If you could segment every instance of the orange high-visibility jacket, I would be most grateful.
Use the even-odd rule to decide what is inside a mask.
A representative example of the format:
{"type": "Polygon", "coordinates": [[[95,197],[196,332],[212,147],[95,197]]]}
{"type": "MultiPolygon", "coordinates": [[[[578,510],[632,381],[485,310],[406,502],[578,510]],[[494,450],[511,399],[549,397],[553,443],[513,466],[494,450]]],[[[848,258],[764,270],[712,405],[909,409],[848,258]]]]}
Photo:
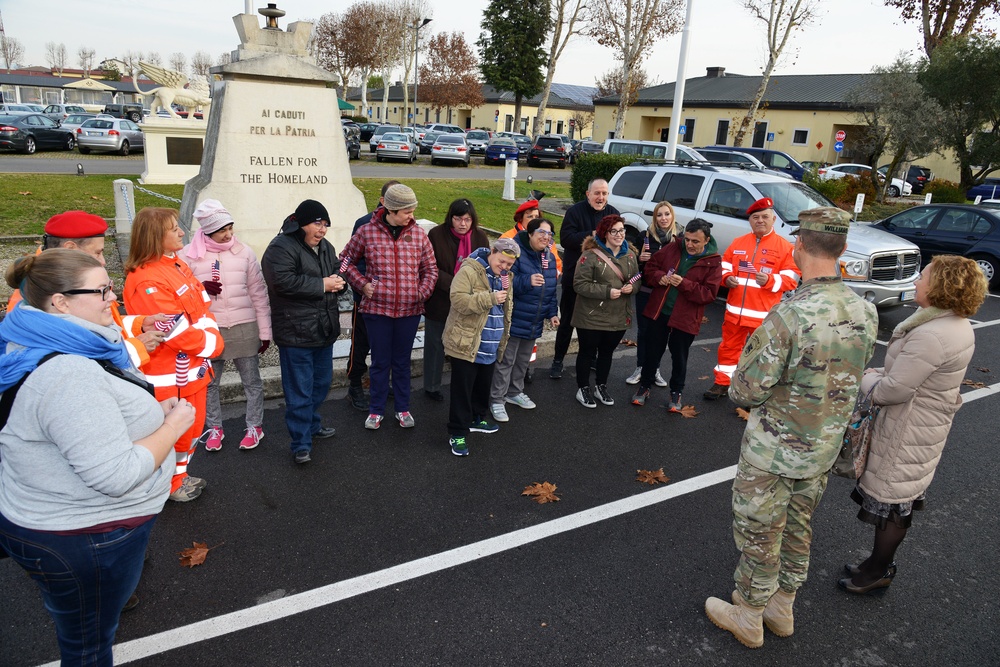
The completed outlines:
{"type": "Polygon", "coordinates": [[[722,273],[723,285],[731,275],[740,283],[737,287],[729,289],[726,306],[725,320],[742,326],[755,328],[761,324],[771,308],[779,302],[783,293],[797,287],[801,275],[792,257],[793,245],[773,230],[759,239],[752,233],[736,238],[724,252],[722,262],[722,273]],[[756,282],[757,272],[767,275],[767,282],[762,286],[756,282]],[[753,265],[753,270],[740,268],[741,261],[753,265]]]}
{"type": "Polygon", "coordinates": [[[218,356],[225,346],[214,317],[209,310],[210,299],[203,286],[194,276],[185,262],[178,257],[164,255],[127,274],[125,282],[124,301],[128,313],[148,315],[159,313],[170,315],[183,315],[169,335],[150,355],[149,361],[143,369],[144,376],[155,387],[156,399],[163,400],[172,397],[186,397],[196,393],[210,382],[212,376],[211,367],[207,360],[218,356]],[[177,360],[180,353],[187,354],[187,360],[177,360]]]}

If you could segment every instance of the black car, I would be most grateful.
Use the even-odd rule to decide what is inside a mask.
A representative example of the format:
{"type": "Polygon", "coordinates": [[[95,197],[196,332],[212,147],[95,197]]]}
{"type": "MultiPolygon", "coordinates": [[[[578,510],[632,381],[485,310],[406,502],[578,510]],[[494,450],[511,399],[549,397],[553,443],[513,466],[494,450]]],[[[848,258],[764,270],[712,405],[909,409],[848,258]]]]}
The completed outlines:
{"type": "Polygon", "coordinates": [[[953,254],[969,257],[977,262],[992,287],[1000,286],[1000,211],[970,205],[950,204],[931,204],[908,209],[872,224],[913,243],[920,248],[922,265],[928,263],[934,255],[953,254]]]}
{"type": "Polygon", "coordinates": [[[427,131],[418,143],[419,147],[419,153],[430,155],[431,153],[434,142],[441,133],[432,131],[427,131]]]}
{"type": "Polygon", "coordinates": [[[379,127],[379,123],[363,123],[358,126],[360,130],[360,135],[359,140],[362,142],[368,142],[375,130],[379,127]]]}
{"type": "Polygon", "coordinates": [[[57,122],[48,117],[41,114],[26,114],[24,115],[6,115],[0,116],[0,148],[12,149],[28,154],[33,154],[39,149],[72,150],[75,146],[75,139],[73,134],[70,130],[62,129],[57,122]]]}
{"type": "Polygon", "coordinates": [[[126,103],[124,104],[106,104],[103,113],[118,118],[125,118],[137,123],[142,121],[143,115],[143,108],[141,104],[135,103],[126,103]]]}
{"type": "MultiPolygon", "coordinates": [[[[933,178],[933,174],[929,168],[917,165],[910,165],[906,173],[905,181],[911,184],[913,194],[918,194],[922,193],[926,184],[933,178]]],[[[878,172],[884,176],[888,169],[889,165],[883,165],[878,168],[878,172]]]]}
{"type": "Polygon", "coordinates": [[[533,144],[527,154],[527,165],[531,167],[537,166],[544,163],[555,164],[561,169],[565,168],[568,161],[568,153],[561,137],[554,135],[544,135],[536,138],[533,144]]]}
{"type": "Polygon", "coordinates": [[[577,148],[577,154],[596,154],[603,153],[603,143],[590,141],[582,141],[577,148]]]}

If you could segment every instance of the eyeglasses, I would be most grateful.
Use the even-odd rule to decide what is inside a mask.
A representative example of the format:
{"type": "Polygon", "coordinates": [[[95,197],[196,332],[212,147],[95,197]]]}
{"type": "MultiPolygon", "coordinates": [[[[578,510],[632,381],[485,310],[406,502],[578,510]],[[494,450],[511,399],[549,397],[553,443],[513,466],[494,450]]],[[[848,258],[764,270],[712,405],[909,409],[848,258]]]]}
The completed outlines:
{"type": "Polygon", "coordinates": [[[67,290],[61,293],[67,295],[101,294],[102,300],[108,300],[108,294],[112,292],[114,288],[113,281],[107,285],[100,288],[86,289],[79,289],[67,290]]]}
{"type": "Polygon", "coordinates": [[[551,231],[544,230],[540,229],[537,229],[534,233],[540,236],[545,237],[553,237],[554,233],[551,231]]]}
{"type": "Polygon", "coordinates": [[[625,229],[623,228],[615,228],[617,229],[613,229],[609,230],[608,234],[611,235],[620,236],[624,236],[625,234],[625,229]]]}
{"type": "Polygon", "coordinates": [[[453,222],[457,222],[472,223],[473,219],[471,215],[466,215],[462,216],[453,216],[452,219],[453,222]]]}

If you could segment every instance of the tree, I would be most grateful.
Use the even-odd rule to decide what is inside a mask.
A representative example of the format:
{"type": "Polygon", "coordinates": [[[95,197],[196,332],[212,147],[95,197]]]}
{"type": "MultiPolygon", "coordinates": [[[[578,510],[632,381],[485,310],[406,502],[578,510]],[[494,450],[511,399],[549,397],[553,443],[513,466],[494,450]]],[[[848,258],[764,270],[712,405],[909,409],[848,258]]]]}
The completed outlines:
{"type": "Polygon", "coordinates": [[[13,65],[17,64],[24,58],[24,48],[22,43],[17,39],[4,34],[0,36],[0,48],[7,72],[9,74],[13,65]]]}
{"type": "Polygon", "coordinates": [[[481,86],[477,76],[478,66],[477,58],[461,32],[435,34],[429,41],[426,62],[421,64],[419,72],[420,90],[424,103],[437,110],[446,109],[450,112],[452,108],[462,106],[477,107],[484,103],[481,86]]]}
{"type": "Polygon", "coordinates": [[[943,144],[954,151],[960,171],[961,187],[966,189],[1000,167],[1000,43],[991,38],[975,34],[965,37],[956,37],[948,39],[934,49],[933,56],[921,63],[918,80],[930,96],[938,102],[944,110],[943,121],[939,129],[943,144]]]}
{"type": "Polygon", "coordinates": [[[93,68],[96,55],[96,51],[91,48],[80,46],[77,54],[79,64],[84,73],[84,77],[90,78],[90,73],[93,68]]]}
{"type": "Polygon", "coordinates": [[[584,128],[592,127],[594,118],[594,112],[579,109],[572,112],[571,119],[574,124],[574,130],[577,135],[581,137],[585,136],[584,128]]]}
{"type": "Polygon", "coordinates": [[[187,71],[187,59],[184,53],[176,52],[169,56],[169,66],[172,70],[183,73],[187,71]]]}
{"type": "Polygon", "coordinates": [[[523,99],[539,93],[545,85],[541,70],[546,63],[547,55],[541,46],[548,31],[550,18],[549,0],[522,0],[516,3],[505,0],[490,0],[481,23],[481,32],[477,43],[481,63],[480,68],[484,81],[498,90],[514,93],[515,99],[515,131],[520,131],[523,99]]]}
{"type": "MultiPolygon", "coordinates": [[[[599,44],[613,49],[615,59],[621,62],[622,80],[622,90],[631,90],[632,78],[656,42],[679,31],[682,25],[683,0],[597,0],[594,4],[594,10],[588,32],[599,44]]],[[[615,136],[621,136],[629,106],[629,95],[620,95],[616,119],[615,136]]]]}
{"type": "MultiPolygon", "coordinates": [[[[396,0],[396,13],[401,29],[399,33],[400,40],[401,62],[403,69],[403,110],[409,110],[409,90],[407,85],[414,70],[415,54],[420,47],[419,36],[420,32],[419,28],[424,20],[432,17],[432,10],[426,0],[396,0]]],[[[414,122],[416,122],[416,112],[414,112],[414,122]]]]}
{"type": "Polygon", "coordinates": [[[949,37],[970,35],[979,28],[980,22],[999,11],[996,0],[884,0],[886,5],[899,9],[903,20],[919,20],[923,37],[925,55],[930,57],[933,51],[949,37]]]}
{"type": "Polygon", "coordinates": [[[232,57],[231,52],[224,52],[220,54],[216,61],[216,66],[224,66],[230,64],[232,61],[232,57]]]}
{"type": "Polygon", "coordinates": [[[373,75],[375,74],[369,76],[367,80],[367,87],[371,89],[380,89],[384,87],[385,83],[383,77],[380,75],[373,75]]]}
{"type": "Polygon", "coordinates": [[[141,51],[136,51],[128,50],[118,60],[125,64],[125,71],[121,74],[129,76],[135,76],[140,68],[140,62],[145,60],[144,55],[141,51]]]}
{"type": "Polygon", "coordinates": [[[191,70],[193,75],[208,77],[210,68],[212,67],[212,58],[207,52],[199,50],[192,55],[191,62],[191,70]]]}
{"type": "Polygon", "coordinates": [[[342,98],[346,93],[346,89],[350,80],[354,77],[356,66],[350,54],[351,47],[354,42],[347,33],[343,15],[332,12],[323,15],[315,25],[312,46],[313,53],[319,66],[337,75],[340,79],[340,94],[342,98]]]}
{"type": "Polygon", "coordinates": [[[100,65],[102,73],[102,79],[108,81],[121,81],[122,75],[116,64],[110,60],[105,60],[100,65]]]}
{"type": "Polygon", "coordinates": [[[152,51],[146,54],[145,57],[145,62],[155,66],[162,66],[163,62],[162,57],[159,52],[152,51]]]}
{"type": "Polygon", "coordinates": [[[734,146],[741,147],[748,130],[751,126],[765,94],[772,73],[779,61],[793,31],[800,29],[809,24],[815,17],[818,0],[742,0],[745,8],[757,19],[766,24],[768,57],[757,92],[741,122],[734,138],[734,146]]]}
{"type": "Polygon", "coordinates": [[[46,59],[51,71],[61,77],[68,62],[68,54],[66,46],[62,43],[49,42],[45,44],[46,52],[46,59]]]}
{"type": "Polygon", "coordinates": [[[532,136],[537,136],[541,130],[558,60],[570,39],[580,33],[587,20],[586,6],[583,0],[551,0],[551,18],[552,32],[549,46],[546,75],[532,131],[532,136]]]}
{"type": "Polygon", "coordinates": [[[646,72],[642,68],[638,68],[633,71],[629,83],[625,83],[625,74],[621,66],[604,73],[601,77],[595,79],[595,85],[597,89],[595,99],[613,95],[628,95],[628,106],[635,104],[640,90],[654,84],[650,81],[646,72]]]}

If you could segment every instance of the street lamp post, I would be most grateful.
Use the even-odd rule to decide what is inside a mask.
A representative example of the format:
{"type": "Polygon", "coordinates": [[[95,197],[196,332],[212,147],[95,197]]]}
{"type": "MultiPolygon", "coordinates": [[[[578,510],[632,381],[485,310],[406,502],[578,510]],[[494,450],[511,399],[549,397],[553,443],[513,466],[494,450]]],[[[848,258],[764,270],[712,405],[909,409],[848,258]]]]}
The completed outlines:
{"type": "Polygon", "coordinates": [[[419,30],[431,22],[431,18],[425,18],[414,23],[413,27],[415,32],[414,49],[414,111],[412,124],[417,124],[418,118],[417,114],[418,94],[418,79],[419,75],[418,66],[419,36],[419,30]]]}

